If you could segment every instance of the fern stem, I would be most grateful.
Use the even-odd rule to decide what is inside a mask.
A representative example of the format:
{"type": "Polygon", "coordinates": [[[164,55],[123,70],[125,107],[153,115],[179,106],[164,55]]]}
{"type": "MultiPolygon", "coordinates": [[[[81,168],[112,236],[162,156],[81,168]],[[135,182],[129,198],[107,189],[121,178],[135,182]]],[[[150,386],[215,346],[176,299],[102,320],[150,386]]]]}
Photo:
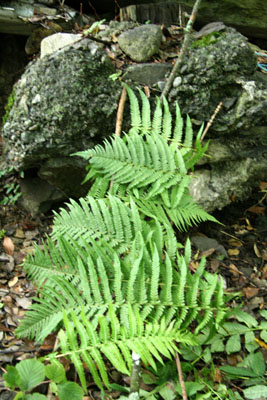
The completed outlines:
{"type": "Polygon", "coordinates": [[[182,394],[183,400],[187,400],[187,395],[184,381],[183,376],[181,364],[179,355],[177,351],[175,351],[175,356],[176,364],[178,372],[179,380],[181,387],[182,394]]]}
{"type": "Polygon", "coordinates": [[[139,398],[140,381],[141,363],[140,355],[136,353],[133,350],[132,355],[133,365],[132,369],[131,378],[130,391],[129,400],[138,400],[139,398]]]}

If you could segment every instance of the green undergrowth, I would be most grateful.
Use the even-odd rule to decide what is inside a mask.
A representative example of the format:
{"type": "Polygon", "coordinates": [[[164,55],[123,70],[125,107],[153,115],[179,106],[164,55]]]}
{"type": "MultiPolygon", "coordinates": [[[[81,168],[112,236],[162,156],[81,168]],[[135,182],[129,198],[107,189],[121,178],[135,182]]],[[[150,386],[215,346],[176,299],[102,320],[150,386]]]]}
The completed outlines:
{"type": "MultiPolygon", "coordinates": [[[[192,172],[196,163],[206,152],[209,144],[201,141],[203,126],[194,134],[190,118],[183,119],[177,103],[174,117],[165,98],[162,104],[158,99],[152,114],[150,103],[142,91],[138,90],[140,101],[132,89],[126,86],[130,101],[131,129],[120,137],[113,135],[102,144],[76,154],[88,161],[86,180],[92,183],[87,196],[78,201],[70,200],[68,206],[55,214],[53,232],[39,248],[24,261],[24,270],[37,287],[37,296],[16,331],[17,337],[29,337],[42,342],[50,333],[57,332],[59,347],[50,356],[60,361],[69,358],[74,366],[84,394],[91,380],[99,388],[102,398],[109,398],[108,390],[121,390],[121,400],[130,393],[122,377],[132,373],[132,352],[139,354],[142,361],[142,378],[152,390],[140,390],[140,396],[151,400],[181,398],[181,390],[174,367],[179,353],[190,399],[241,399],[246,390],[257,391],[263,384],[264,374],[254,331],[259,330],[262,341],[266,339],[264,331],[266,315],[262,313],[263,327],[247,314],[237,309],[233,311],[226,305],[233,295],[225,293],[222,277],[206,270],[206,261],[203,257],[194,271],[191,267],[191,247],[189,239],[182,243],[177,242],[177,231],[183,232],[202,221],[217,222],[215,218],[204,211],[190,196],[189,185],[193,177],[192,172]],[[256,360],[261,364],[256,378],[244,389],[241,375],[238,389],[226,390],[229,372],[233,376],[237,371],[221,370],[221,376],[225,376],[227,383],[215,379],[217,368],[215,362],[217,351],[230,353],[240,351],[242,340],[250,354],[249,365],[256,360]],[[112,381],[111,370],[117,370],[121,377],[116,383],[112,381]]],[[[241,366],[241,371],[249,368],[241,366]]]]}

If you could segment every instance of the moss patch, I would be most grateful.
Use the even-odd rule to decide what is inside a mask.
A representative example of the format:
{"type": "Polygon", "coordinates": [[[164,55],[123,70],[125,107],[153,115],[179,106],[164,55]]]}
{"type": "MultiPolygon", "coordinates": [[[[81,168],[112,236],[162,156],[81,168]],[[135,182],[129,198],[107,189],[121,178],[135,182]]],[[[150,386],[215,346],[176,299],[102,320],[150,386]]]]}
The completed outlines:
{"type": "Polygon", "coordinates": [[[5,109],[5,113],[2,119],[3,124],[5,124],[7,122],[9,115],[14,103],[15,99],[15,90],[13,87],[13,89],[9,97],[8,96],[8,101],[4,108],[5,109]]]}
{"type": "Polygon", "coordinates": [[[191,47],[192,48],[202,48],[212,44],[216,43],[219,37],[221,37],[224,33],[217,32],[213,32],[207,35],[206,35],[199,39],[194,41],[191,47]]]}

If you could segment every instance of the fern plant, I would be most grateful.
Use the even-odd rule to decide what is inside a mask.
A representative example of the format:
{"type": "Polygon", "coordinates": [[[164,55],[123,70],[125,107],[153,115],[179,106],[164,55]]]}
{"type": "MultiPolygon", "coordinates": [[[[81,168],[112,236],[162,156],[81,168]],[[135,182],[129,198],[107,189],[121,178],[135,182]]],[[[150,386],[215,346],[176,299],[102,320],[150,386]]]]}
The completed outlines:
{"type": "Polygon", "coordinates": [[[122,373],[131,373],[131,351],[138,353],[144,363],[156,368],[156,362],[162,362],[164,357],[171,358],[179,343],[194,345],[197,341],[197,335],[205,328],[212,330],[220,325],[225,316],[224,295],[222,282],[217,275],[205,272],[205,259],[201,261],[195,273],[190,271],[191,249],[189,240],[185,243],[183,256],[179,251],[182,245],[177,242],[173,224],[180,230],[204,220],[215,220],[205,212],[191,199],[188,190],[190,178],[188,171],[205,152],[207,146],[203,147],[200,140],[201,130],[198,134],[193,148],[193,133],[190,119],[187,118],[184,136],[183,121],[177,104],[175,124],[172,130],[172,118],[166,99],[162,106],[158,100],[152,119],[149,102],[141,91],[142,107],[140,112],[137,98],[132,90],[127,87],[131,104],[131,131],[122,138],[114,137],[102,145],[78,154],[90,161],[87,179],[92,180],[92,187],[87,197],[78,202],[71,200],[67,208],[55,214],[52,236],[25,259],[24,267],[29,277],[37,284],[38,296],[15,333],[21,337],[29,336],[41,342],[52,331],[58,330],[62,355],[68,355],[74,363],[85,391],[86,383],[84,368],[85,363],[98,386],[109,386],[106,364],[106,358],[122,373]]]}
{"type": "Polygon", "coordinates": [[[191,226],[202,221],[210,220],[215,222],[215,219],[198,206],[190,196],[188,187],[193,175],[187,173],[205,153],[209,144],[202,146],[201,142],[202,126],[198,132],[193,147],[193,131],[191,121],[187,116],[185,130],[183,130],[183,121],[178,104],[176,104],[176,115],[174,125],[167,101],[164,98],[162,106],[158,98],[153,117],[151,115],[150,104],[143,92],[139,90],[142,101],[142,110],[140,110],[137,98],[132,90],[127,86],[131,107],[131,128],[129,134],[125,134],[123,138],[115,136],[92,149],[76,153],[78,155],[89,161],[89,171],[85,179],[93,182],[89,194],[95,198],[103,198],[108,192],[126,200],[129,196],[133,196],[140,211],[145,215],[165,222],[172,223],[180,230],[186,230],[191,226]]]}

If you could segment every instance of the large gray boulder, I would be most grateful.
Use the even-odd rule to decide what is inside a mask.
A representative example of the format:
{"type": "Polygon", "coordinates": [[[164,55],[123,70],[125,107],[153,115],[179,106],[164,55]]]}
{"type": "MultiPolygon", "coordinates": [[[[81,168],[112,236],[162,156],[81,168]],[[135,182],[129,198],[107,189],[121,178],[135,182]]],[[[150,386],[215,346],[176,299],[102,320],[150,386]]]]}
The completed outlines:
{"type": "Polygon", "coordinates": [[[4,140],[7,162],[19,170],[42,169],[42,177],[45,176],[47,181],[54,184],[57,179],[57,187],[65,192],[67,196],[73,194],[70,182],[75,182],[76,195],[80,194],[78,188],[83,178],[84,168],[80,159],[69,158],[70,154],[83,149],[89,148],[100,142],[114,131],[114,125],[118,99],[121,91],[121,85],[117,82],[112,81],[109,76],[116,71],[112,63],[100,44],[79,37],[78,41],[38,60],[30,63],[15,87],[15,103],[10,113],[8,121],[3,127],[2,134],[4,140]],[[69,176],[66,182],[66,170],[69,176]],[[44,169],[47,164],[48,170],[44,169]]]}
{"type": "Polygon", "coordinates": [[[211,111],[215,109],[219,102],[223,101],[223,108],[214,121],[212,128],[213,132],[222,133],[228,135],[238,130],[245,129],[255,126],[267,124],[267,91],[266,80],[262,73],[256,73],[257,65],[255,53],[249,45],[246,38],[232,28],[226,28],[224,32],[220,32],[219,36],[211,37],[207,39],[199,39],[193,43],[193,47],[188,54],[168,98],[172,101],[178,99],[183,112],[187,113],[197,121],[209,120],[211,111]],[[202,46],[210,38],[210,44],[202,46]]]}
{"type": "MultiPolygon", "coordinates": [[[[2,132],[5,143],[5,153],[7,161],[17,169],[24,170],[34,169],[40,178],[58,190],[55,198],[79,196],[87,191],[80,185],[85,173],[83,161],[79,158],[69,157],[70,153],[86,149],[95,145],[114,132],[116,111],[121,89],[121,83],[108,78],[117,71],[101,45],[79,36],[77,42],[64,47],[56,46],[59,50],[48,55],[43,54],[41,59],[30,64],[16,86],[15,102],[2,132]]],[[[202,122],[208,122],[219,102],[223,105],[207,135],[211,142],[208,157],[203,159],[195,171],[191,189],[193,195],[208,212],[231,203],[231,199],[245,199],[259,181],[267,178],[267,163],[266,159],[267,145],[267,82],[266,75],[256,70],[256,57],[245,37],[230,28],[224,28],[220,33],[210,37],[202,43],[195,43],[186,55],[182,68],[175,80],[168,97],[172,108],[177,100],[184,115],[189,114],[197,130],[202,122]]],[[[124,65],[124,78],[133,87],[139,84],[151,86],[151,99],[158,95],[166,80],[166,75],[171,67],[171,62],[160,66],[156,63],[124,65]]],[[[116,53],[121,55],[119,44],[112,44],[112,58],[116,53]]],[[[129,114],[126,106],[124,118],[126,132],[129,114]]],[[[113,32],[107,31],[101,35],[108,41],[113,32]]],[[[44,41],[54,40],[52,35],[44,41]]],[[[197,40],[203,40],[201,34],[197,40]]]]}

